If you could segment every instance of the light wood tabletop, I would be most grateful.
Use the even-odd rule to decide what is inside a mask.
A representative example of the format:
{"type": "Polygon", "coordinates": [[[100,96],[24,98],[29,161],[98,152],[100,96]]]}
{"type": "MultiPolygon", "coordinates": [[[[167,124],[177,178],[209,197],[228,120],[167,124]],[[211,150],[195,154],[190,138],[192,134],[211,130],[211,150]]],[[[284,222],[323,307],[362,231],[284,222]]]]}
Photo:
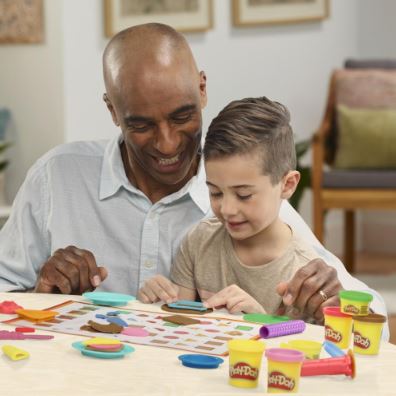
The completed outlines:
{"type": "MultiPolygon", "coordinates": [[[[33,334],[50,334],[55,336],[53,340],[0,340],[0,347],[7,344],[16,346],[29,352],[30,358],[14,362],[0,352],[0,394],[9,396],[14,395],[74,395],[186,395],[217,395],[262,394],[267,392],[266,378],[267,362],[263,357],[258,388],[252,389],[236,388],[228,384],[228,357],[224,357],[224,362],[218,369],[195,369],[182,366],[177,356],[188,352],[172,349],[134,344],[135,351],[121,359],[97,359],[83,356],[70,345],[74,342],[83,340],[84,337],[38,330],[33,334]]],[[[383,341],[379,356],[367,356],[355,355],[356,360],[357,374],[355,380],[343,376],[301,377],[298,395],[396,395],[396,346],[383,341]]],[[[56,305],[71,299],[77,301],[83,298],[76,296],[50,295],[27,293],[0,293],[0,302],[11,299],[26,309],[41,309],[56,305]]],[[[281,342],[293,339],[303,339],[323,342],[324,327],[308,325],[304,333],[265,340],[266,348],[279,346],[281,342]]],[[[126,308],[158,312],[163,312],[158,304],[146,305],[133,301],[126,308]]],[[[235,318],[222,310],[208,315],[235,318]]],[[[0,330],[13,330],[11,326],[0,322],[0,330]]],[[[0,321],[8,320],[14,316],[0,314],[0,321]]],[[[321,358],[329,357],[326,352],[322,351],[321,358]]]]}

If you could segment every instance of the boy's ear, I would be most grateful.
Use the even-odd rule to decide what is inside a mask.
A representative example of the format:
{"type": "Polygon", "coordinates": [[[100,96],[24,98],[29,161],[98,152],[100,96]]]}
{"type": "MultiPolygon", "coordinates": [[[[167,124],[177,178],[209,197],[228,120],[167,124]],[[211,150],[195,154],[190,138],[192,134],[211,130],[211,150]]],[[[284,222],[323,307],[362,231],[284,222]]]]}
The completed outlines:
{"type": "Polygon", "coordinates": [[[282,185],[281,198],[285,199],[289,199],[293,194],[296,189],[300,179],[300,172],[293,170],[294,171],[290,171],[283,177],[282,181],[282,185]]]}

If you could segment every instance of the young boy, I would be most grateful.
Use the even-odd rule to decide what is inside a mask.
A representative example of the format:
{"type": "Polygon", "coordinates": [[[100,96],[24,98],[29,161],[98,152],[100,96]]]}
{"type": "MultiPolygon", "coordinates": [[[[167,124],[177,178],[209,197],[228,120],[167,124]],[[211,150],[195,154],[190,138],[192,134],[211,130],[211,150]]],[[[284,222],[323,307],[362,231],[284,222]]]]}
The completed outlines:
{"type": "Polygon", "coordinates": [[[263,97],[245,99],[232,102],[222,110],[210,125],[206,138],[203,153],[212,210],[216,217],[204,220],[194,227],[185,238],[171,270],[171,279],[179,288],[178,298],[194,300],[199,296],[207,307],[225,306],[231,313],[275,313],[281,304],[281,298],[276,292],[276,287],[280,282],[289,280],[296,270],[317,256],[297,237],[289,226],[281,221],[278,215],[282,200],[290,198],[297,186],[300,177],[299,172],[295,170],[296,164],[295,150],[289,112],[283,105],[263,97]]]}

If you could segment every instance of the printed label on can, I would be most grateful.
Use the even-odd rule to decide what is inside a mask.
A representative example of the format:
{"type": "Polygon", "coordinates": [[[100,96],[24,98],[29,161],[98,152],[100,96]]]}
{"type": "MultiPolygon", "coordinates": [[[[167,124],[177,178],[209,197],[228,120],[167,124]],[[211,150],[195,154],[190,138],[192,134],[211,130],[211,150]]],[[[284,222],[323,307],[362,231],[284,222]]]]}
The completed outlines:
{"type": "Polygon", "coordinates": [[[293,390],[295,386],[295,382],[293,378],[288,377],[284,374],[281,372],[277,371],[273,371],[269,373],[268,378],[268,388],[274,388],[288,391],[292,391],[293,390]]]}
{"type": "Polygon", "coordinates": [[[331,326],[327,325],[325,327],[325,339],[329,341],[337,343],[341,342],[343,338],[341,333],[338,331],[334,330],[331,326]]]}
{"type": "Polygon", "coordinates": [[[359,314],[360,312],[359,308],[358,308],[355,306],[351,304],[347,305],[343,308],[343,310],[345,313],[359,314]]]}
{"type": "Polygon", "coordinates": [[[230,378],[241,379],[251,380],[253,381],[257,380],[258,376],[258,369],[251,366],[248,363],[244,362],[239,362],[230,367],[229,372],[230,378]]]}
{"type": "Polygon", "coordinates": [[[369,339],[366,337],[362,336],[359,332],[355,331],[354,334],[354,346],[358,347],[362,349],[367,349],[369,348],[371,344],[369,339]]]}

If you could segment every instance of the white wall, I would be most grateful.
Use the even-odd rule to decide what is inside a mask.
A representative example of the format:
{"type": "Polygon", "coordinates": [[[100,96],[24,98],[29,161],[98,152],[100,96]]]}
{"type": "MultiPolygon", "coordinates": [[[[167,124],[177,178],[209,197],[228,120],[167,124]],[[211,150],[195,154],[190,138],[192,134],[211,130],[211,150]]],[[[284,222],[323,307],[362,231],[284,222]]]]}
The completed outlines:
{"type": "Polygon", "coordinates": [[[108,41],[104,35],[104,29],[103,2],[96,0],[63,0],[63,14],[64,36],[63,40],[64,54],[64,89],[65,107],[64,111],[65,117],[65,141],[88,140],[111,138],[117,131],[112,122],[102,98],[104,87],[102,76],[102,53],[108,41]]]}
{"type": "Polygon", "coordinates": [[[360,0],[359,13],[358,46],[358,50],[361,57],[372,58],[396,58],[396,26],[395,22],[396,10],[396,1],[392,0],[360,0]]]}
{"type": "Polygon", "coordinates": [[[64,119],[63,104],[64,100],[63,85],[63,50],[60,44],[62,35],[61,26],[61,16],[62,4],[56,1],[45,1],[45,42],[38,44],[28,44],[0,45],[0,107],[8,107],[12,112],[12,125],[7,129],[8,137],[14,145],[6,154],[10,160],[10,164],[6,172],[7,183],[6,188],[8,198],[11,202],[24,178],[27,170],[35,160],[50,148],[64,141],[64,119]]]}
{"type": "MultiPolygon", "coordinates": [[[[231,24],[231,2],[226,0],[214,1],[214,28],[206,33],[186,34],[196,58],[199,68],[206,71],[208,79],[209,103],[204,115],[206,125],[226,103],[235,98],[264,95],[284,102],[291,110],[295,132],[301,137],[310,135],[318,125],[323,111],[329,73],[331,69],[341,65],[345,57],[357,55],[357,10],[356,1],[334,0],[331,9],[331,17],[323,22],[284,26],[252,28],[233,28],[231,24]]],[[[102,3],[95,0],[66,0],[64,4],[65,112],[65,141],[112,137],[115,131],[101,98],[103,91],[101,64],[101,55],[107,41],[103,37],[103,24],[102,3]],[[75,14],[77,8],[80,14],[75,14]]]]}

